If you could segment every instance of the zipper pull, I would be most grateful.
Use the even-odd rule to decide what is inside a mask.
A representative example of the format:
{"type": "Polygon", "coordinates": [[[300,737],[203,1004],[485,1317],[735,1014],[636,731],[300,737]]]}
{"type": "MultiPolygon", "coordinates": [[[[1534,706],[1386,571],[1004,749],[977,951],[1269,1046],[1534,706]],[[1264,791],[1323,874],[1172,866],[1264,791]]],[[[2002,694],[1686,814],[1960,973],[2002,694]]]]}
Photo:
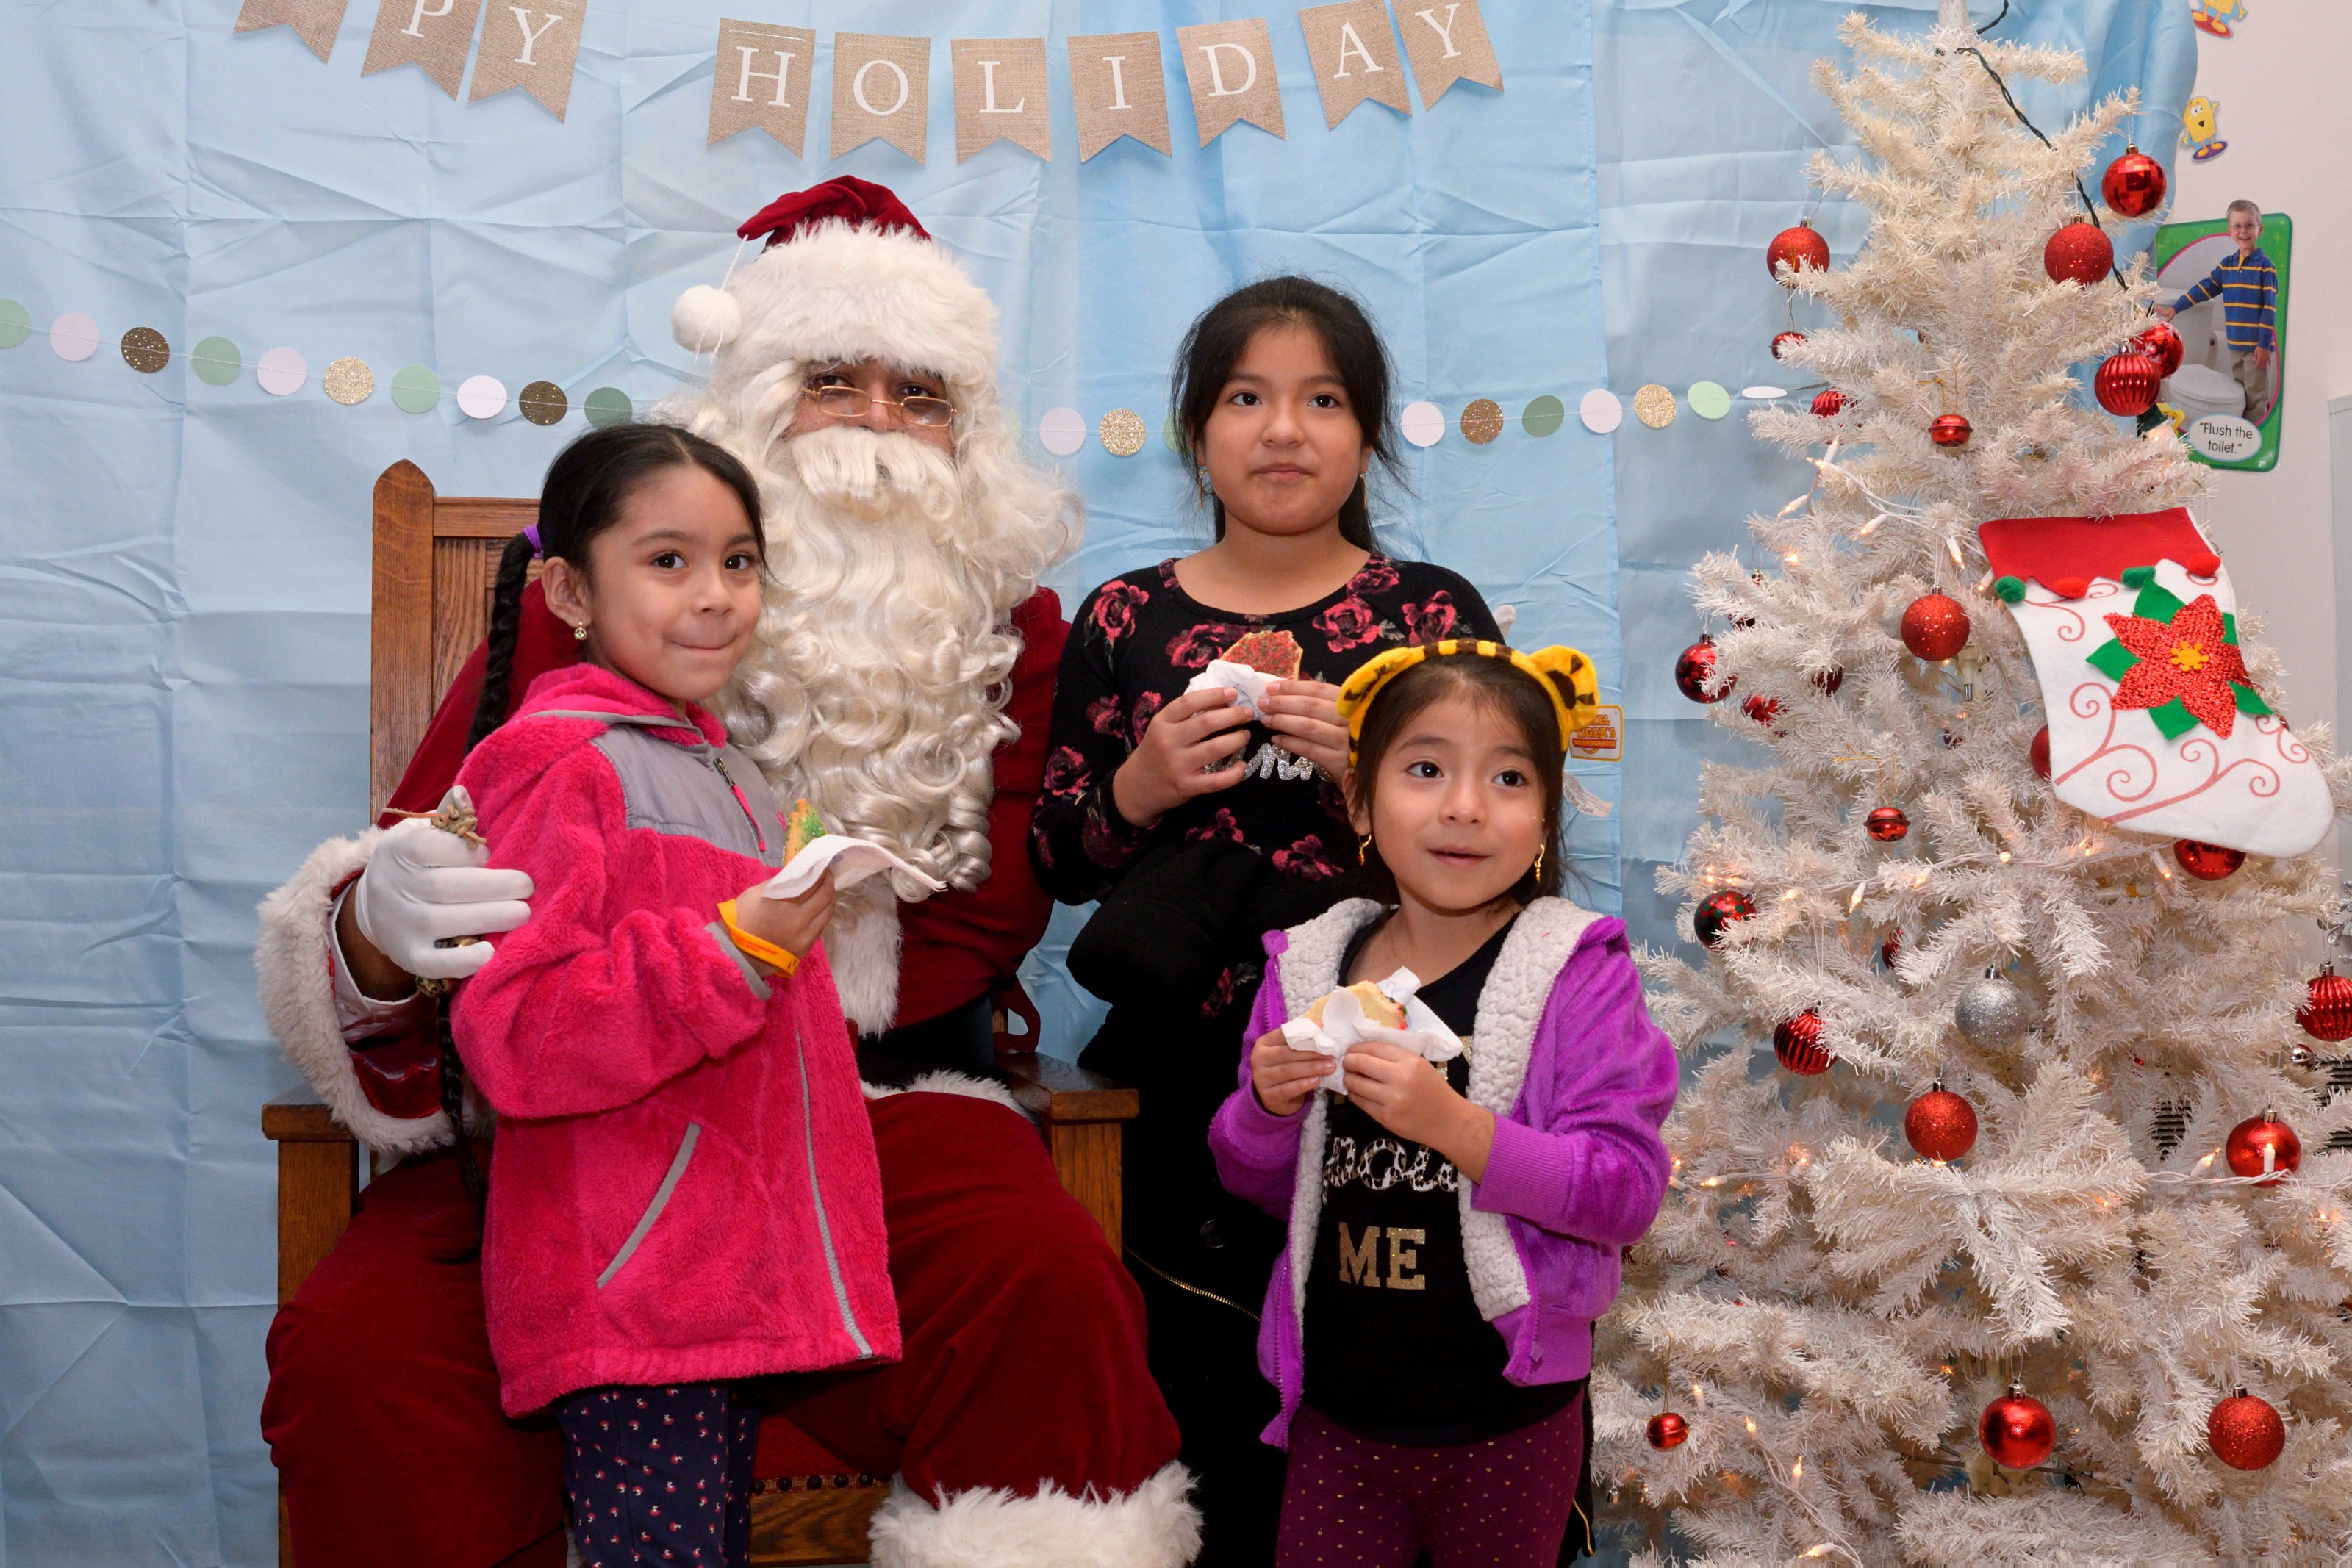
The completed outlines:
{"type": "Polygon", "coordinates": [[[755,839],[761,853],[764,854],[766,848],[764,837],[757,818],[741,789],[732,779],[719,751],[713,747],[709,753],[710,761],[719,776],[727,785],[754,831],[755,839]]]}

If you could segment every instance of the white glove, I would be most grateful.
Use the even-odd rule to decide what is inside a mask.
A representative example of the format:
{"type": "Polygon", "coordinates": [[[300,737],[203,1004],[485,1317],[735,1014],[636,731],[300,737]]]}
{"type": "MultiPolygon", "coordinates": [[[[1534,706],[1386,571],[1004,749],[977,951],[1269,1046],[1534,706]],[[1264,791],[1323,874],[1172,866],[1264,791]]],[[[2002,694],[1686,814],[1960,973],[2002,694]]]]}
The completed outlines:
{"type": "MultiPolygon", "coordinates": [[[[531,877],[519,870],[488,868],[487,849],[418,818],[404,820],[384,833],[365,870],[348,895],[356,926],[371,944],[404,971],[421,977],[457,979],[470,977],[488,962],[494,949],[487,941],[441,946],[444,940],[511,931],[530,918],[526,900],[535,892],[531,877]]],[[[471,803],[462,788],[453,786],[441,805],[472,813],[471,803]]]]}

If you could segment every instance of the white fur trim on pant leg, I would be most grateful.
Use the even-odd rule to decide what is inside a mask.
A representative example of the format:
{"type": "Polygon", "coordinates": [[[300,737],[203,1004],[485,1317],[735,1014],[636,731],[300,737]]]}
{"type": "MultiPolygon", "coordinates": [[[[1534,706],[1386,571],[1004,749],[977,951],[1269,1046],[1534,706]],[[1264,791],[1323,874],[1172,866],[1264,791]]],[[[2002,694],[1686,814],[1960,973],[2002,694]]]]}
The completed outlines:
{"type": "Polygon", "coordinates": [[[259,998],[266,1020],[288,1058],[312,1085],[336,1121],[372,1150],[385,1155],[413,1155],[450,1144],[447,1117],[438,1113],[414,1120],[388,1116],[370,1103],[362,1089],[337,1015],[332,990],[331,925],[335,888],[366,866],[383,831],[372,829],[355,839],[333,839],[317,848],[289,881],[261,902],[255,953],[259,998]]]}
{"type": "Polygon", "coordinates": [[[1003,1083],[942,1069],[925,1072],[901,1087],[887,1087],[866,1083],[861,1085],[867,1100],[878,1100],[901,1093],[919,1092],[955,1094],[999,1103],[1027,1119],[1027,1113],[1003,1083]]]}
{"type": "Polygon", "coordinates": [[[1193,1561],[1200,1548],[1200,1516],[1190,1497],[1193,1479],[1181,1464],[1171,1462],[1128,1495],[1108,1499],[1072,1495],[1049,1483],[1034,1497],[994,1489],[950,1494],[935,1509],[899,1480],[872,1519],[868,1541],[873,1568],[1181,1568],[1193,1561]]]}
{"type": "Polygon", "coordinates": [[[901,936],[898,907],[885,877],[875,877],[842,896],[824,939],[824,950],[844,1014],[857,1032],[880,1035],[893,1027],[897,1016],[901,936]]]}

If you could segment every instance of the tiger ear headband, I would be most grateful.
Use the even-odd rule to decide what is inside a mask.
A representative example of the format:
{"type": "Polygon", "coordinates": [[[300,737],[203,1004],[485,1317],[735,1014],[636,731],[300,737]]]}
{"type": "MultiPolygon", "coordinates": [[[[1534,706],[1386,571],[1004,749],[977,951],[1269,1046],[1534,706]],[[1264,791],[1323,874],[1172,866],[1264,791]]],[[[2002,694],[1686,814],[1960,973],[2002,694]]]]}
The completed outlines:
{"type": "Polygon", "coordinates": [[[1337,706],[1349,731],[1350,766],[1354,765],[1364,716],[1381,688],[1406,670],[1431,658],[1475,656],[1505,660],[1537,682],[1551,700],[1564,748],[1577,731],[1598,719],[1597,676],[1591,661],[1577,649],[1557,645],[1525,653],[1491,641],[1448,639],[1432,644],[1391,648],[1362,665],[1343,683],[1337,706]]]}

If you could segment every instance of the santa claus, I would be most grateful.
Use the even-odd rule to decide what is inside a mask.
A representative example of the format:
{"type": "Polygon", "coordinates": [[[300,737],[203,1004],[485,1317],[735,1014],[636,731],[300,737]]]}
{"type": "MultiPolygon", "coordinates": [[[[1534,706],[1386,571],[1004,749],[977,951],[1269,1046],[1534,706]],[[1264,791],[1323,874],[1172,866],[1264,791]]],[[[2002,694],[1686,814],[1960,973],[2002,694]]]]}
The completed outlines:
{"type": "MultiPolygon", "coordinates": [[[[740,670],[725,716],[782,799],[806,798],[833,830],[878,841],[950,886],[933,897],[910,878],[874,878],[845,892],[825,941],[845,1012],[877,1057],[934,1067],[985,1062],[991,1009],[1050,911],[1023,853],[1064,624],[1040,574],[1076,542],[1076,497],[1021,460],[995,394],[995,308],[887,189],[845,177],[778,201],[740,231],[766,246],[719,287],[689,290],[673,319],[681,343],[716,357],[709,381],[658,411],[734,451],[761,483],[772,576],[759,646],[740,670]]],[[[297,1561],[346,1564],[562,1563],[562,1494],[554,1432],[501,1416],[469,1244],[475,1218],[447,1157],[457,1094],[443,1081],[414,977],[460,979],[480,967],[497,936],[529,918],[529,878],[484,865],[483,851],[411,815],[439,801],[467,747],[467,725],[485,684],[511,702],[577,648],[533,586],[525,596],[510,667],[488,668],[479,649],[448,694],[378,829],[324,845],[264,904],[257,959],[271,1028],[336,1117],[379,1155],[413,1156],[372,1184],[350,1228],[272,1325],[264,1429],[278,1466],[297,1561]]],[[[1124,1269],[1086,1212],[1062,1192],[1033,1128],[993,1086],[933,1073],[899,1094],[869,1091],[904,1359],[779,1386],[773,1407],[852,1467],[898,1479],[872,1529],[877,1563],[1177,1564],[1190,1560],[1199,1535],[1172,1426],[1144,1364],[1140,1303],[1124,1269]]]]}

